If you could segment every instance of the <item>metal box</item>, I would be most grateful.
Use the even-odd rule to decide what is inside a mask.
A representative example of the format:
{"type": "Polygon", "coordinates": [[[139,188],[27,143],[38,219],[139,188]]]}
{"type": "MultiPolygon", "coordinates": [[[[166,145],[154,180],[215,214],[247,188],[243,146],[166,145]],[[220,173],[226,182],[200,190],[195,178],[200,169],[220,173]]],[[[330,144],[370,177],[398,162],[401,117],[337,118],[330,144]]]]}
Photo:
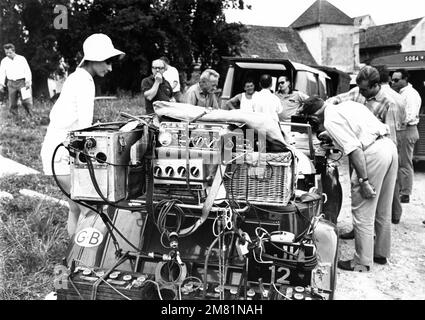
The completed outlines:
{"type": "Polygon", "coordinates": [[[130,162],[132,160],[130,156],[132,147],[136,142],[142,138],[144,132],[143,128],[137,128],[127,132],[121,132],[120,128],[127,123],[118,122],[120,123],[108,123],[100,124],[78,131],[74,131],[70,133],[71,159],[70,163],[71,173],[71,197],[73,200],[104,201],[95,188],[88,167],[87,156],[91,159],[93,166],[95,179],[103,196],[109,201],[114,202],[125,199],[127,195],[127,182],[130,162]],[[87,149],[87,154],[84,151],[84,144],[87,149]]]}

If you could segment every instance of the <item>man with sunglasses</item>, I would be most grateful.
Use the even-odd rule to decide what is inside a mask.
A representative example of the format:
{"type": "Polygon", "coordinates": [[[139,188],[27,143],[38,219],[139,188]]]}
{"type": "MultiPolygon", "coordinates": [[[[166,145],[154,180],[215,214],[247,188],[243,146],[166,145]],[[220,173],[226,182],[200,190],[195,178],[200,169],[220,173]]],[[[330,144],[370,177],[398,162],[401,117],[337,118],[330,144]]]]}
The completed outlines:
{"type": "Polygon", "coordinates": [[[296,114],[297,110],[298,110],[305,100],[309,98],[309,96],[302,92],[293,89],[291,82],[287,76],[280,76],[278,80],[278,89],[275,95],[280,99],[283,109],[279,116],[279,121],[286,121],[290,122],[292,116],[296,114]]]}
{"type": "Polygon", "coordinates": [[[144,98],[145,104],[146,114],[154,113],[153,105],[152,105],[154,101],[171,101],[173,96],[173,91],[172,87],[168,81],[162,76],[165,71],[165,64],[163,60],[157,59],[152,62],[152,73],[150,76],[143,79],[141,85],[141,90],[144,98]]]}
{"type": "Polygon", "coordinates": [[[408,81],[409,75],[406,69],[397,69],[392,76],[392,88],[401,94],[407,102],[406,109],[406,120],[407,126],[405,134],[401,142],[400,151],[400,162],[401,166],[400,173],[400,201],[403,203],[409,203],[412,190],[414,170],[413,167],[413,153],[415,144],[419,138],[417,126],[419,122],[419,113],[422,102],[421,98],[419,94],[408,81]]]}

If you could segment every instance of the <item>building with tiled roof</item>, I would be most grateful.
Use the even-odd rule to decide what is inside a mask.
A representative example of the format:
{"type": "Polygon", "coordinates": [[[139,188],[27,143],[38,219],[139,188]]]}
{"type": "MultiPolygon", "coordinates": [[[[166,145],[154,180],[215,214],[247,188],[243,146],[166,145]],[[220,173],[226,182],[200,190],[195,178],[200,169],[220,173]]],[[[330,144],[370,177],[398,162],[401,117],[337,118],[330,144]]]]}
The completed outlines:
{"type": "Polygon", "coordinates": [[[325,0],[317,0],[289,26],[297,31],[306,44],[317,63],[317,64],[337,68],[346,72],[352,73],[359,69],[360,60],[359,55],[359,29],[354,24],[354,19],[350,17],[330,3],[325,0]]]}
{"type": "Polygon", "coordinates": [[[370,27],[360,33],[360,53],[361,61],[365,63],[370,62],[373,58],[405,52],[425,50],[425,17],[416,19],[400,22],[370,27]]]}
{"type": "Polygon", "coordinates": [[[248,32],[246,35],[247,41],[247,45],[242,49],[241,56],[246,57],[270,58],[277,59],[288,59],[292,61],[310,65],[317,65],[307,46],[296,31],[291,28],[247,25],[248,32]]]}
{"type": "Polygon", "coordinates": [[[325,0],[318,0],[312,4],[309,8],[290,25],[291,28],[298,30],[306,28],[310,28],[319,25],[323,24],[338,25],[342,25],[353,26],[353,19],[348,16],[343,12],[327,1],[325,0]]]}

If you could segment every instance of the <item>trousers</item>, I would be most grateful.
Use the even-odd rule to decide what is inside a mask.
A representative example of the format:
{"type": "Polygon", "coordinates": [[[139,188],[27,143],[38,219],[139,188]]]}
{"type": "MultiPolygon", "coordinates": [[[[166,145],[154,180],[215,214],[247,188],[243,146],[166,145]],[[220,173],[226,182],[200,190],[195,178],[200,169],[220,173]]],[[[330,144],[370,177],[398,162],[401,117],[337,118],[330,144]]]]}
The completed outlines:
{"type": "MultiPolygon", "coordinates": [[[[18,113],[18,97],[21,95],[20,90],[25,87],[25,79],[21,79],[14,81],[12,80],[8,80],[7,85],[8,89],[8,93],[10,112],[15,115],[19,114],[18,113]]],[[[33,104],[32,97],[31,95],[31,97],[24,100],[22,100],[22,105],[28,115],[31,115],[31,109],[33,104]]]]}
{"type": "Polygon", "coordinates": [[[419,140],[419,135],[418,130],[416,125],[412,126],[407,126],[404,138],[402,139],[400,147],[400,172],[399,176],[400,182],[400,194],[405,195],[411,195],[412,191],[414,171],[413,164],[413,154],[415,143],[419,140]]]}
{"type": "Polygon", "coordinates": [[[373,265],[373,257],[376,256],[389,258],[391,245],[391,210],[398,166],[398,158],[396,146],[391,139],[385,137],[376,141],[364,151],[368,176],[370,183],[375,187],[376,193],[376,197],[371,199],[364,199],[361,194],[357,174],[353,171],[351,182],[352,209],[355,238],[355,248],[354,263],[369,266],[373,265]],[[373,236],[376,235],[375,242],[373,236]]]}
{"type": "Polygon", "coordinates": [[[396,182],[394,191],[392,207],[392,219],[396,220],[400,220],[402,213],[402,207],[400,199],[400,183],[402,166],[401,165],[401,148],[402,142],[405,138],[406,134],[406,130],[401,130],[396,132],[397,138],[398,163],[399,163],[396,182]]]}

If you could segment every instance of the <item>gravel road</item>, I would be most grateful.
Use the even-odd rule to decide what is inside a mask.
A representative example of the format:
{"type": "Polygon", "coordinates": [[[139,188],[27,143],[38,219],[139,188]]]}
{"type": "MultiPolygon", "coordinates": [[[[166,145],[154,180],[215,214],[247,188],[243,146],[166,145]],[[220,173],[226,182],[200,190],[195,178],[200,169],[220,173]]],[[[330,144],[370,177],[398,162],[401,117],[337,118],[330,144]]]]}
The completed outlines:
{"type": "MultiPolygon", "coordinates": [[[[409,204],[403,204],[403,213],[400,224],[396,225],[392,224],[392,255],[387,265],[375,264],[369,273],[350,272],[338,269],[335,300],[425,300],[425,227],[422,223],[425,218],[425,163],[420,163],[416,166],[413,192],[409,204]]],[[[341,175],[340,180],[342,184],[344,193],[343,206],[338,221],[338,229],[344,232],[352,229],[352,220],[350,204],[350,189],[348,175],[348,166],[345,159],[341,162],[340,171],[341,175]]],[[[345,260],[352,258],[354,251],[354,240],[340,240],[339,258],[345,260]]]]}

